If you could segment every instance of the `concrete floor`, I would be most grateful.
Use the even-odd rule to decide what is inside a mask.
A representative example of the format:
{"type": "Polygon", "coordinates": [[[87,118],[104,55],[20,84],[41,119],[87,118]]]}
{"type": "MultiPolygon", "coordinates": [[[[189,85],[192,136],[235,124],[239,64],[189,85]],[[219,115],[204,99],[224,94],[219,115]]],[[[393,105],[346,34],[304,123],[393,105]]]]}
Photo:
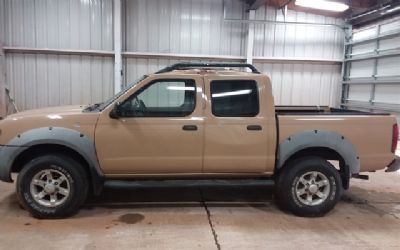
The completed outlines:
{"type": "Polygon", "coordinates": [[[195,188],[152,188],[122,189],[108,188],[100,198],[88,202],[76,216],[63,220],[37,220],[30,217],[28,213],[20,208],[17,202],[13,184],[0,183],[0,249],[173,249],[316,249],[400,249],[400,172],[390,173],[378,172],[370,175],[370,181],[353,180],[351,187],[344,195],[342,200],[331,213],[322,218],[300,218],[280,211],[272,201],[272,187],[235,187],[223,188],[219,187],[195,188]]]}

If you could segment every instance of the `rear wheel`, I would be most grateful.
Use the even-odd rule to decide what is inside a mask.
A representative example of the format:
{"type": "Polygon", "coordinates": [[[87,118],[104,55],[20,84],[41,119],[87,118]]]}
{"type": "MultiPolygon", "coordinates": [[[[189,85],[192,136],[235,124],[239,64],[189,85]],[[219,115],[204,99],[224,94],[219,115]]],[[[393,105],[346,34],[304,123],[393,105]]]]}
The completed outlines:
{"type": "Polygon", "coordinates": [[[279,175],[276,186],[276,194],[279,205],[284,209],[286,209],[299,216],[304,216],[313,217],[322,216],[334,208],[334,207],[339,200],[342,193],[342,185],[340,175],[333,165],[324,159],[319,157],[303,157],[295,160],[291,162],[283,169],[279,175]]]}
{"type": "Polygon", "coordinates": [[[17,182],[17,195],[21,205],[31,213],[34,217],[41,218],[62,218],[70,215],[76,212],[85,200],[88,193],[88,183],[87,175],[82,165],[73,159],[62,155],[44,155],[36,158],[27,163],[19,174],[17,182]]]}

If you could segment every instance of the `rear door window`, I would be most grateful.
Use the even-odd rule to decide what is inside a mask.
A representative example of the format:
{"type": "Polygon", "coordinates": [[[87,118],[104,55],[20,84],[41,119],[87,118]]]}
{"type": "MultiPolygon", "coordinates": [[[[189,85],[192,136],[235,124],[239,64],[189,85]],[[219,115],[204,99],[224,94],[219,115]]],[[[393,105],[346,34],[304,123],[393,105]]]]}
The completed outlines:
{"type": "Polygon", "coordinates": [[[252,80],[216,80],[211,82],[211,89],[212,111],[213,115],[220,117],[252,117],[256,116],[259,112],[259,103],[257,83],[252,80]]]}

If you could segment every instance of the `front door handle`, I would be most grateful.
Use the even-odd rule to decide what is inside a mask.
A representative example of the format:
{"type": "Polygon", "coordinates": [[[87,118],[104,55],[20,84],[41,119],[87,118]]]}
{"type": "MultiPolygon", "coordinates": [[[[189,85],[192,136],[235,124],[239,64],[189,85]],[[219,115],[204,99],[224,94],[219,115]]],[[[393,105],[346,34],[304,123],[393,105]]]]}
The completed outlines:
{"type": "Polygon", "coordinates": [[[196,125],[185,125],[181,128],[184,130],[189,131],[196,131],[198,129],[196,125]]]}
{"type": "Polygon", "coordinates": [[[258,125],[248,125],[247,128],[247,130],[254,131],[258,131],[262,130],[262,126],[258,125]]]}

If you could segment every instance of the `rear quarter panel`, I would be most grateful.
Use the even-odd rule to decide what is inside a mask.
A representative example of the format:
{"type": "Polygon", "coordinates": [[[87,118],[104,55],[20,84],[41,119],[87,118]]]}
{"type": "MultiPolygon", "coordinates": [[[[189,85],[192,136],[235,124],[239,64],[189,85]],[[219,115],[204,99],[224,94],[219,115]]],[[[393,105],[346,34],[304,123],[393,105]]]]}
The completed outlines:
{"type": "Polygon", "coordinates": [[[283,142],[290,136],[309,130],[322,130],[335,132],[342,135],[350,141],[356,149],[360,160],[361,172],[383,169],[393,160],[394,155],[391,151],[392,133],[392,127],[396,122],[395,117],[391,116],[379,116],[357,115],[353,116],[349,115],[318,115],[314,116],[310,115],[305,116],[299,115],[281,115],[279,118],[279,143],[283,142]]]}

